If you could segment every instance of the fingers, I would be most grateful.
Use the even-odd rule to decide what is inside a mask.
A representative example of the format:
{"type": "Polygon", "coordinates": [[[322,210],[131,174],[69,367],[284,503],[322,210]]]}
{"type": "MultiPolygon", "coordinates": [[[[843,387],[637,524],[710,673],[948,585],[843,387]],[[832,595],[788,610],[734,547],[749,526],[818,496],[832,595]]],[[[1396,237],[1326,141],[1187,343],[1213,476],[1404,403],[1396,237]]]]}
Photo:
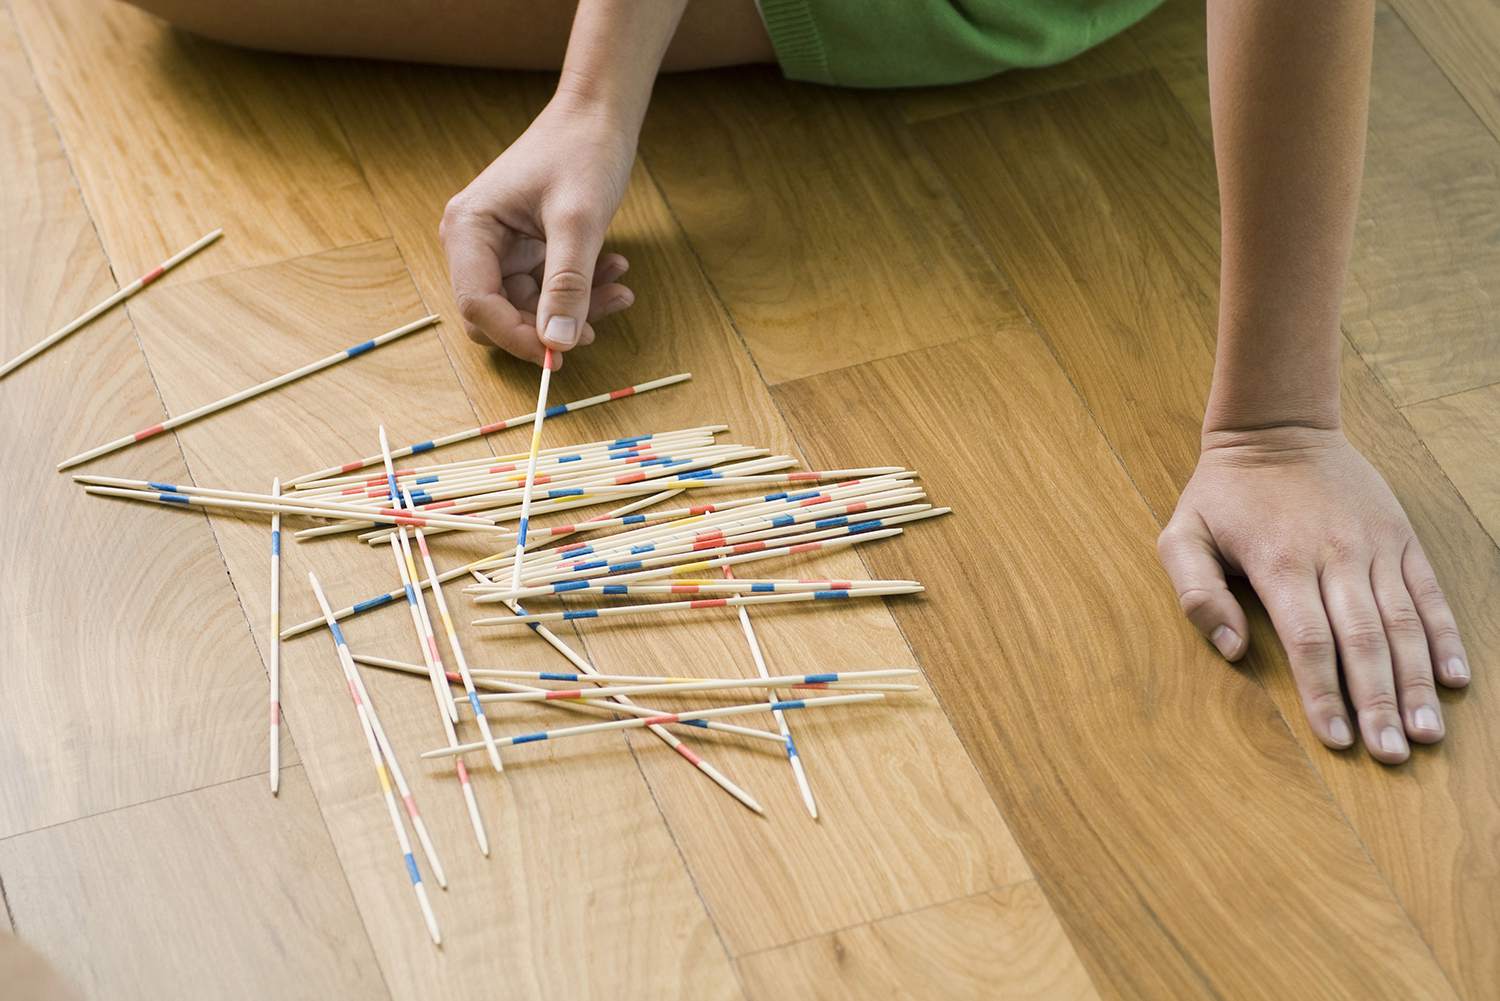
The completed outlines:
{"type": "Polygon", "coordinates": [[[1398,551],[1376,554],[1370,573],[1374,599],[1382,622],[1390,652],[1401,715],[1409,739],[1423,743],[1433,743],[1442,739],[1444,732],[1443,722],[1434,684],[1431,660],[1423,625],[1402,576],[1398,551]]]}
{"type": "Polygon", "coordinates": [[[492,242],[496,237],[494,231],[462,216],[445,220],[442,236],[457,306],[464,320],[466,332],[476,342],[494,344],[520,357],[540,363],[543,352],[537,340],[534,327],[503,295],[500,262],[502,249],[492,242]]]}
{"type": "MultiPolygon", "coordinates": [[[[627,287],[618,283],[596,284],[591,293],[586,327],[578,340],[580,346],[591,343],[596,337],[591,325],[612,314],[622,311],[634,303],[634,293],[627,287]]],[[[540,287],[535,277],[530,274],[520,274],[507,277],[504,281],[505,295],[520,311],[534,315],[539,305],[540,287]]]]}
{"type": "Polygon", "coordinates": [[[1338,680],[1334,638],[1314,569],[1308,566],[1250,576],[1285,647],[1306,715],[1313,730],[1327,746],[1338,749],[1350,747],[1353,738],[1338,680]]]}
{"type": "Polygon", "coordinates": [[[566,351],[578,345],[588,318],[593,282],[603,238],[603,228],[581,213],[560,211],[547,220],[547,250],[537,312],[538,329],[546,346],[559,351],[566,351]]]}
{"type": "Polygon", "coordinates": [[[1401,572],[1406,588],[1420,617],[1437,678],[1445,686],[1457,688],[1466,686],[1470,680],[1470,666],[1451,610],[1427,558],[1419,543],[1413,538],[1404,551],[1401,562],[1401,572]]]}
{"type": "Polygon", "coordinates": [[[1329,564],[1323,570],[1320,581],[1323,598],[1342,664],[1345,682],[1359,718],[1361,732],[1367,751],[1378,760],[1393,764],[1403,762],[1409,754],[1392,667],[1392,658],[1384,623],[1372,591],[1369,559],[1356,557],[1329,564]]]}
{"type": "Polygon", "coordinates": [[[1180,607],[1191,623],[1230,661],[1241,659],[1248,646],[1248,629],[1244,611],[1228,588],[1216,546],[1206,525],[1195,514],[1176,515],[1157,540],[1159,557],[1178,595],[1180,607]]]}

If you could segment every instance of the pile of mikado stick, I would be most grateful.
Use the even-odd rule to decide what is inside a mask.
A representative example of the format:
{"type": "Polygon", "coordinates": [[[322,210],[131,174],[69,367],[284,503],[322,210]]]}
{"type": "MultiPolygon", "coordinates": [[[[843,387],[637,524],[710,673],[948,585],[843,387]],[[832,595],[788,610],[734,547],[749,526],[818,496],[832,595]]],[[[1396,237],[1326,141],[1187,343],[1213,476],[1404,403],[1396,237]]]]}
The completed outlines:
{"type": "Polygon", "coordinates": [[[909,667],[775,675],[767,664],[748,611],[759,605],[799,604],[812,609],[923,590],[917,581],[805,579],[738,575],[745,565],[858,545],[899,535],[906,524],[948,513],[928,503],[914,473],[898,467],[798,471],[795,458],[720,440],[726,425],[707,425],[541,449],[542,420],[686,381],[686,372],[564,404],[546,405],[548,365],[535,412],[393,449],[378,428],[379,452],[272,484],[268,493],[79,474],[76,478],[92,494],[177,506],[269,515],[273,642],[270,661],[270,786],[278,790],[280,721],[279,642],[326,626],[358,718],[412,886],[434,944],[442,940],[403,818],[403,812],[439,886],[447,887],[441,863],[358,665],[427,678],[443,743],[420,757],[451,759],[480,852],[489,855],[488,836],[464,757],[479,751],[497,772],[503,770],[502,747],[645,727],[711,781],[756,813],[764,812],[754,797],[688,746],[681,733],[749,738],[784,755],[808,813],[816,820],[817,806],[787,714],[881,701],[889,694],[914,691],[909,667]],[[756,678],[603,674],[549,628],[548,623],[617,618],[661,620],[676,616],[726,614],[735,614],[757,670],[756,678]],[[279,569],[283,516],[307,522],[292,533],[299,541],[338,534],[389,549],[393,565],[392,588],[335,611],[315,575],[308,574],[322,617],[281,628],[279,569]],[[460,578],[480,615],[473,624],[504,636],[529,630],[565,658],[571,671],[522,671],[470,667],[440,585],[460,578]],[[402,602],[407,606],[422,663],[350,652],[340,621],[402,602]],[[394,461],[528,424],[534,429],[528,452],[397,469],[394,461]],[[541,702],[595,720],[534,732],[500,736],[494,730],[508,702],[541,702]],[[506,550],[444,570],[436,566],[427,540],[446,532],[479,532],[502,539],[506,550]],[[619,505],[585,519],[532,528],[530,518],[602,505],[619,505]],[[732,717],[768,713],[775,730],[731,722],[732,717]],[[572,598],[567,609],[532,611],[520,603],[572,598]],[[447,644],[446,656],[434,626],[429,597],[447,644]],[[661,708],[680,698],[696,703],[693,708],[661,708]],[[460,739],[471,725],[478,739],[460,739]]]}

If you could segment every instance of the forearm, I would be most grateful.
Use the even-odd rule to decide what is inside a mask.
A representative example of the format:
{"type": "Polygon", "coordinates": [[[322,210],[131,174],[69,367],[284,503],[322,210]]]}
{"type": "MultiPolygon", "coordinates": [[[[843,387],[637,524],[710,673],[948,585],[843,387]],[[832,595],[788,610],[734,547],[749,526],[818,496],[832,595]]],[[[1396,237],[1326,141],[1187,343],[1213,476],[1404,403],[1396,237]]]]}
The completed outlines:
{"type": "Polygon", "coordinates": [[[570,36],[558,86],[559,95],[604,114],[634,134],[643,120],[656,74],[686,5],[686,0],[580,0],[570,36]]]}
{"type": "Polygon", "coordinates": [[[1298,0],[1209,0],[1208,41],[1211,105],[1220,194],[1222,243],[1218,344],[1213,383],[1204,422],[1204,432],[1292,424],[1332,428],[1339,426],[1340,305],[1353,235],[1364,150],[1373,26],[1373,0],[1323,0],[1309,5],[1298,0]]]}

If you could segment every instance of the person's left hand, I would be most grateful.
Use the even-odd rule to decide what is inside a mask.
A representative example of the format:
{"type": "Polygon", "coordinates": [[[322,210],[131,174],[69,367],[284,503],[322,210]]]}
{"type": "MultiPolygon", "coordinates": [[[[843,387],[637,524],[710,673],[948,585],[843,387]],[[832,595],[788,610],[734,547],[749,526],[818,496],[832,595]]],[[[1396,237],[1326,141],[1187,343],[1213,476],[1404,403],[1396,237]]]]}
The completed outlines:
{"type": "Polygon", "coordinates": [[[1431,744],[1445,735],[1433,678],[1451,688],[1469,684],[1469,666],[1451,610],[1402,507],[1379,474],[1338,430],[1277,426],[1249,431],[1206,433],[1198,465],[1157,545],[1187,618],[1232,662],[1249,649],[1246,614],[1226,586],[1225,568],[1248,577],[1265,606],[1286,649],[1308,720],[1322,742],[1341,749],[1353,742],[1339,680],[1339,664],[1368,753],[1384,763],[1399,763],[1409,757],[1408,739],[1431,744]]]}

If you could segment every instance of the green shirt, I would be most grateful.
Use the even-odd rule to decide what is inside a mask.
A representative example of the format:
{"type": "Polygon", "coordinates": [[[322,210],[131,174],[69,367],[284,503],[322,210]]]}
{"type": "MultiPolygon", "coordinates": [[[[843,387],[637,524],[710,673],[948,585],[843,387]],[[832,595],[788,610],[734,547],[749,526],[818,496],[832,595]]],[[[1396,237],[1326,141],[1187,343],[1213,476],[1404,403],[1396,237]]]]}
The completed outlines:
{"type": "Polygon", "coordinates": [[[1062,62],[1124,30],[1155,8],[1162,0],[857,0],[760,0],[761,11],[783,71],[788,78],[832,85],[859,87],[892,87],[949,84],[983,78],[1013,68],[1042,66],[1062,62]]]}

